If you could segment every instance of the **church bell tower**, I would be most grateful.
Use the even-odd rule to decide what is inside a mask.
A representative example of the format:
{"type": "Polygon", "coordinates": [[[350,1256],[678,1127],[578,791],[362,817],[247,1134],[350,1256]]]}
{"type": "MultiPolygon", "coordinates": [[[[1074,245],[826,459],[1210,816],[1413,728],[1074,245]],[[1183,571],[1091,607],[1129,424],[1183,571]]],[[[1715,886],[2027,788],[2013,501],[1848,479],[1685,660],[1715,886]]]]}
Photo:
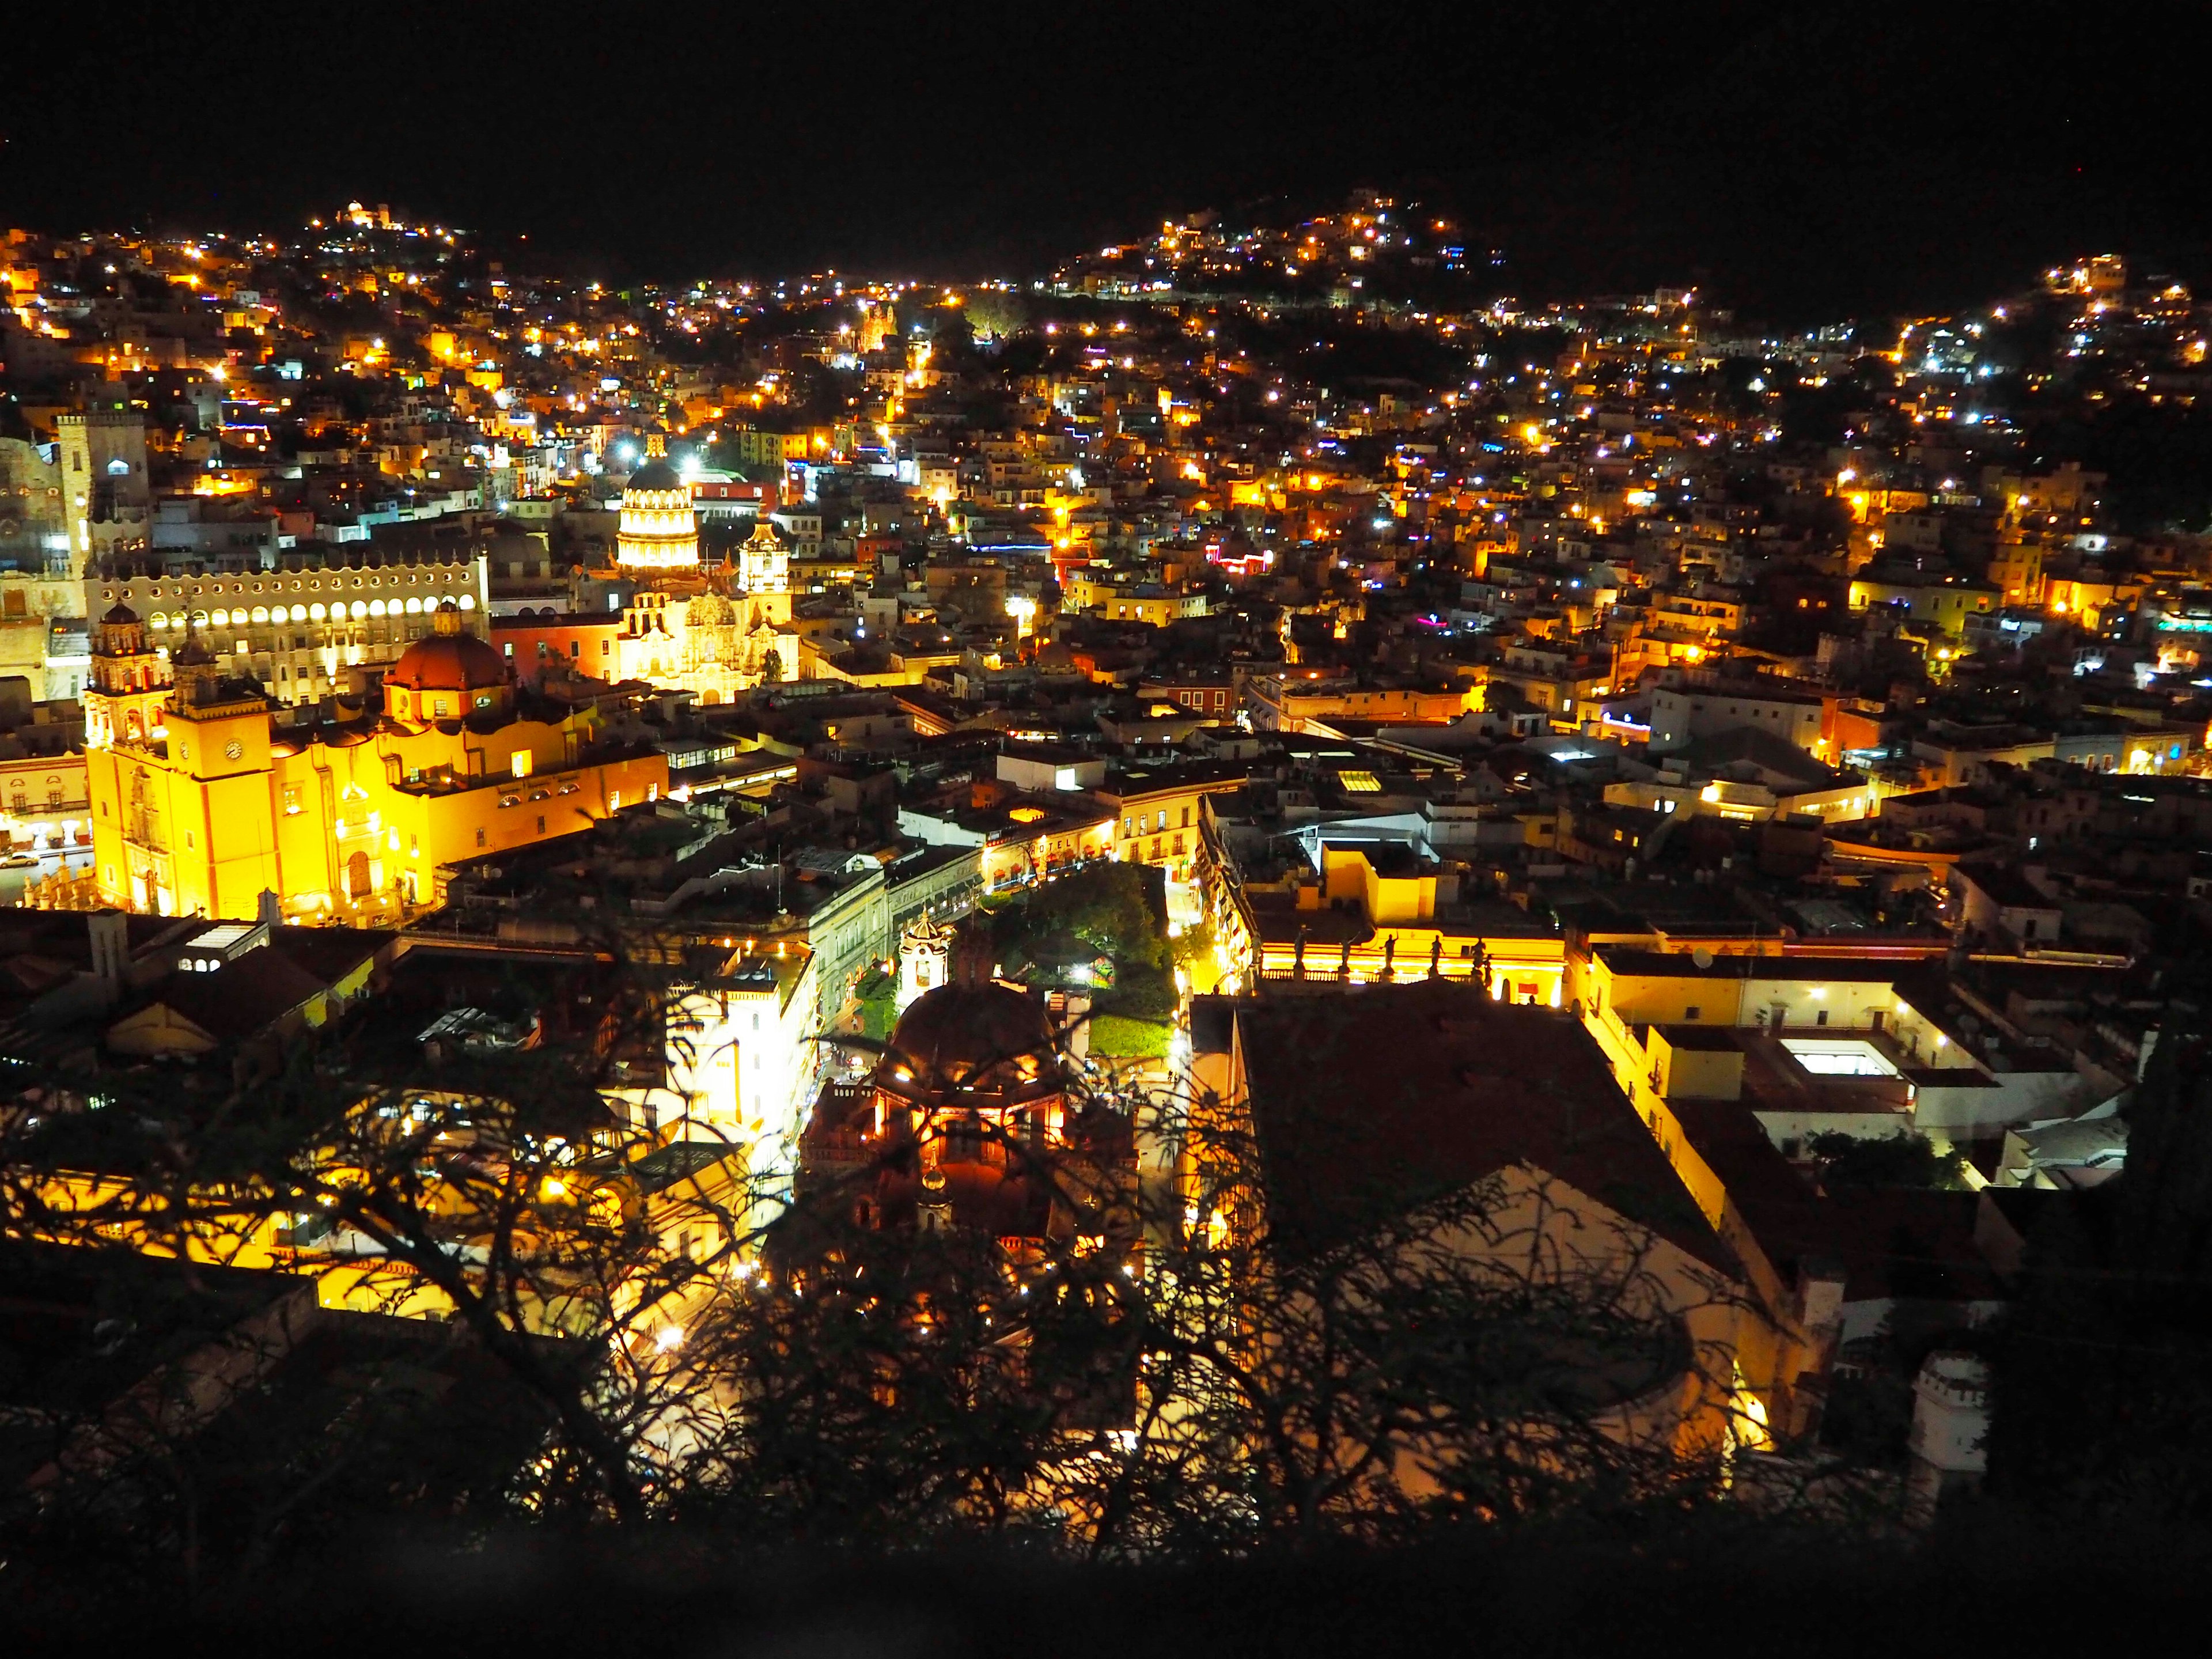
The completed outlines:
{"type": "Polygon", "coordinates": [[[90,674],[83,698],[86,713],[86,746],[89,749],[150,744],[161,726],[172,689],[169,665],[147,640],[144,623],[127,605],[118,604],[102,617],[93,648],[90,674]]]}

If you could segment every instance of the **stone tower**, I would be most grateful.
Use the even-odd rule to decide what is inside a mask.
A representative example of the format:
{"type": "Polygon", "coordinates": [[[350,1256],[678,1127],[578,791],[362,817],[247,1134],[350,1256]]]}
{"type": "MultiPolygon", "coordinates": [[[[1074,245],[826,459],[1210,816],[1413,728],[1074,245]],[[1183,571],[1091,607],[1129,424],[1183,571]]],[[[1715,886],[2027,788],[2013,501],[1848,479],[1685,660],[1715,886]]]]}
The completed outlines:
{"type": "Polygon", "coordinates": [[[152,514],[143,417],[118,397],[100,398],[85,412],[61,416],[57,422],[58,449],[72,574],[81,579],[88,562],[149,546],[152,514]]]}

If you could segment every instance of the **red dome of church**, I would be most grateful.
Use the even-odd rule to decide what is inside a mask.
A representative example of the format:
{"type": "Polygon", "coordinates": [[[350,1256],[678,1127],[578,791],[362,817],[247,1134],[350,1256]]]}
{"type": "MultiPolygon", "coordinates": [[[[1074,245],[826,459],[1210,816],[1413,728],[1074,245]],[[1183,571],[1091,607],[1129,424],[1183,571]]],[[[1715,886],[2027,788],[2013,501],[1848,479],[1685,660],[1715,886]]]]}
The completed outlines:
{"type": "Polygon", "coordinates": [[[1050,1019],[1041,1000],[1006,986],[988,982],[945,984],[923,994],[899,1017],[878,1073],[878,1087],[909,1103],[945,1109],[981,1104],[1006,1107],[1060,1093],[1064,1086],[1050,1019]]]}
{"type": "Polygon", "coordinates": [[[434,633],[410,645],[385,676],[385,684],[415,690],[469,692],[504,686],[507,673],[500,654],[491,645],[461,629],[460,612],[447,600],[434,615],[434,633]]]}

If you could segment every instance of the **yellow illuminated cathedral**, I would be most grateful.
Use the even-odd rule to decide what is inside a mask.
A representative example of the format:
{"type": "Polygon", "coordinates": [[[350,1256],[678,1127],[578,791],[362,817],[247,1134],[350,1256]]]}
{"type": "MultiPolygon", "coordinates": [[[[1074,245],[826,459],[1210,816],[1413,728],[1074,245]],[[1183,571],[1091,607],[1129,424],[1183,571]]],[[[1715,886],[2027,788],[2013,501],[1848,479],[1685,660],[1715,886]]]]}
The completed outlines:
{"type": "Polygon", "coordinates": [[[791,618],[788,556],[764,511],[750,538],[740,550],[734,585],[729,573],[701,566],[696,514],[689,489],[675,470],[656,454],[625,481],[614,574],[631,578],[635,585],[615,643],[614,678],[694,692],[703,706],[724,702],[794,667],[779,626],[791,618]]]}
{"type": "Polygon", "coordinates": [[[118,605],[100,620],[85,699],[95,884],[99,902],[143,912],[237,918],[256,915],[264,890],[276,892],[289,918],[361,924],[396,921],[435,901],[441,865],[544,840],[659,794],[666,781],[665,758],[646,744],[626,744],[604,726],[599,708],[519,690],[493,648],[465,630],[462,614],[449,602],[434,613],[434,632],[411,645],[384,677],[384,708],[320,723],[282,724],[258,680],[226,676],[194,633],[165,660],[133,611],[118,605]]]}

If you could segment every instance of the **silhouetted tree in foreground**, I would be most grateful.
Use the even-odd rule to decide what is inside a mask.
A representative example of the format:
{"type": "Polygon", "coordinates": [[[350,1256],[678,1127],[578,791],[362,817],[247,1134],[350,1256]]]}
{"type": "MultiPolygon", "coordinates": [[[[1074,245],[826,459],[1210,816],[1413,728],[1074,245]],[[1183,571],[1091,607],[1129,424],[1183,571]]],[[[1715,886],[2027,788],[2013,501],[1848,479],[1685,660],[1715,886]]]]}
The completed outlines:
{"type": "MultiPolygon", "coordinates": [[[[647,1129],[622,1060],[644,1041],[683,1044],[660,997],[611,995],[591,1041],[478,1054],[364,1045],[343,1023],[202,1094],[158,1073],[28,1074],[0,1145],[0,1220],[11,1268],[132,1287],[111,1386],[54,1387],[15,1420],[0,1527],[13,1560],[110,1561],[152,1577],[216,1586],[323,1550],[349,1525],[447,1522],[469,1529],[670,1520],[731,1539],[845,1544],[1033,1539],[1079,1556],[1188,1558],[1273,1547],[1413,1541],[1452,1525],[1695,1509],[1723,1491],[1729,1450],[1642,1421],[1632,1406],[1698,1385],[1699,1356],[1635,1253],[1570,1267],[1513,1231],[1493,1184],[1348,1194],[1350,1225],[1286,1227],[1270,1200],[1267,1150],[1208,1102],[1170,1102],[1089,1071],[1075,1091],[1137,1139],[1140,1174],[1077,1167],[1029,1139],[1000,1148],[1071,1224],[1018,1243],[951,1226],[884,1227],[854,1200],[871,1169],[792,1185],[790,1147],[726,1146],[647,1129]]],[[[23,1336],[14,1358],[98,1368],[97,1323],[23,1336]]]]}

